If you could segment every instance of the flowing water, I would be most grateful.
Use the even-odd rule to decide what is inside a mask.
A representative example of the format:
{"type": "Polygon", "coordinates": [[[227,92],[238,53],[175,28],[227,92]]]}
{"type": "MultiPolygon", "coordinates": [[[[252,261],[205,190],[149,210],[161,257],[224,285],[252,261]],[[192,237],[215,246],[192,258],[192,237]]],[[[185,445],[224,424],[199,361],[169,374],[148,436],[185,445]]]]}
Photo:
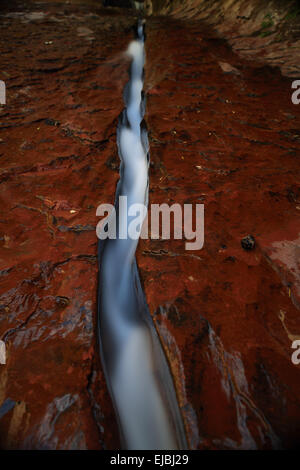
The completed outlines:
{"type": "Polygon", "coordinates": [[[126,196],[128,208],[133,203],[148,205],[148,173],[149,161],[147,132],[143,120],[145,101],[142,91],[143,87],[144,45],[144,26],[140,20],[137,27],[137,39],[130,43],[127,52],[131,59],[130,79],[124,90],[125,108],[120,117],[117,132],[117,138],[120,161],[120,178],[116,190],[117,238],[99,241],[99,331],[101,360],[118,421],[122,444],[125,449],[183,449],[187,447],[184,430],[172,379],[165,356],[150,315],[140,281],[135,256],[138,240],[123,237],[127,232],[131,219],[126,217],[124,206],[118,204],[119,196],[126,196]]]}

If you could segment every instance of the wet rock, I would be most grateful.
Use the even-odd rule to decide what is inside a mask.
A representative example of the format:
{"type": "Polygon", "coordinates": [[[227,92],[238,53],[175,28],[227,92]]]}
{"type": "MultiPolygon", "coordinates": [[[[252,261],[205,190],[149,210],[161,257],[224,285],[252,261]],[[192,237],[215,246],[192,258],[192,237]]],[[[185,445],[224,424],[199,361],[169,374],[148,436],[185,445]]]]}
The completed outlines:
{"type": "Polygon", "coordinates": [[[148,303],[173,372],[190,446],[199,449],[251,449],[292,448],[297,446],[300,420],[299,407],[300,382],[299,369],[291,363],[291,339],[300,333],[299,310],[299,276],[297,246],[300,228],[298,222],[298,196],[295,170],[300,147],[298,140],[290,141],[291,136],[277,131],[291,129],[289,113],[296,115],[290,99],[290,82],[279,73],[267,67],[257,73],[256,64],[242,59],[201,24],[187,19],[153,18],[147,21],[146,64],[147,110],[146,121],[151,132],[150,153],[155,166],[150,168],[150,203],[205,203],[205,242],[202,251],[186,251],[181,240],[141,240],[138,249],[138,259],[148,303]],[[241,248],[241,239],[249,232],[254,234],[260,249],[248,252],[241,248]],[[242,71],[242,75],[223,73],[218,61],[225,62],[242,71]],[[177,138],[188,132],[189,140],[177,138]],[[296,154],[288,152],[292,146],[296,154]]]}
{"type": "MultiPolygon", "coordinates": [[[[205,203],[205,244],[203,250],[186,252],[180,240],[140,240],[138,262],[150,310],[173,373],[190,447],[201,449],[248,449],[293,448],[299,444],[300,422],[300,370],[291,363],[291,340],[300,335],[299,310],[299,197],[297,174],[299,147],[299,117],[291,100],[290,80],[260,62],[276,65],[288,76],[299,76],[298,50],[292,33],[282,28],[283,40],[274,41],[273,35],[261,37],[261,24],[266,13],[252,7],[256,2],[227,2],[221,15],[211,2],[193,1],[183,15],[182,4],[174,12],[181,20],[165,17],[147,19],[147,59],[145,81],[148,101],[146,119],[151,138],[150,203],[205,203]],[[241,237],[254,232],[260,249],[250,254],[241,249],[241,237]],[[239,54],[196,19],[206,18],[239,54]],[[224,73],[218,62],[226,63],[243,74],[224,73]]],[[[96,207],[102,202],[113,202],[118,177],[115,139],[116,119],[123,107],[122,91],[127,79],[128,63],[121,53],[127,46],[135,19],[129,11],[89,6],[53,3],[25,4],[21,1],[16,12],[1,4],[1,78],[7,83],[7,106],[0,108],[1,173],[0,268],[1,281],[0,336],[5,342],[7,363],[0,366],[0,445],[2,449],[117,449],[120,445],[114,414],[99,360],[96,325],[97,271],[96,207]]],[[[280,20],[273,19],[279,35],[280,20]]],[[[162,2],[153,2],[153,10],[162,2]]]]}
{"type": "Polygon", "coordinates": [[[14,2],[9,5],[1,5],[0,15],[5,24],[5,34],[0,37],[3,76],[7,86],[7,106],[0,108],[1,141],[0,198],[4,216],[0,222],[0,261],[1,283],[0,336],[6,347],[6,364],[0,364],[0,448],[5,449],[35,448],[56,449],[98,449],[119,447],[119,438],[113,410],[102,373],[96,338],[97,306],[97,267],[96,206],[114,193],[117,177],[104,163],[115,151],[115,121],[122,108],[122,89],[127,80],[128,60],[120,53],[127,48],[135,18],[113,10],[106,10],[103,16],[97,3],[95,15],[93,6],[65,4],[63,9],[56,3],[41,4],[14,2]],[[93,47],[87,40],[93,31],[93,47]],[[20,47],[20,39],[26,46],[20,47]]]}
{"type": "MultiPolygon", "coordinates": [[[[242,56],[247,57],[256,61],[263,62],[279,67],[282,73],[287,76],[298,78],[300,73],[298,55],[299,43],[299,21],[300,13],[298,1],[286,2],[267,0],[262,3],[260,0],[223,0],[221,4],[218,0],[205,1],[199,0],[182,1],[172,0],[166,2],[162,0],[152,0],[153,13],[173,16],[190,21],[200,20],[216,30],[219,36],[226,38],[234,50],[242,56]]],[[[230,63],[223,62],[225,69],[231,68],[230,63]]],[[[223,70],[228,73],[237,73],[232,70],[223,70]]]]}

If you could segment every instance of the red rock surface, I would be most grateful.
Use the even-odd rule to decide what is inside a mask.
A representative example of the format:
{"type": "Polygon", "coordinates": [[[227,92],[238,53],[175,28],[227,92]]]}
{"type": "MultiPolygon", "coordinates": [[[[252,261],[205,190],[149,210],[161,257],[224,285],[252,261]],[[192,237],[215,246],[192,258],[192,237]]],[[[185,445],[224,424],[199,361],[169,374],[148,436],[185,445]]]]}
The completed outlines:
{"type": "Polygon", "coordinates": [[[1,303],[0,336],[6,343],[8,359],[6,366],[0,366],[0,401],[4,415],[0,422],[1,448],[99,449],[118,446],[118,438],[112,412],[99,362],[96,340],[97,239],[95,234],[97,206],[102,202],[113,202],[115,186],[118,175],[118,158],[115,140],[117,118],[123,106],[122,91],[127,79],[128,62],[123,55],[131,36],[131,27],[136,19],[108,10],[91,9],[87,6],[41,4],[37,5],[18,3],[12,11],[2,10],[1,61],[1,77],[7,85],[7,105],[1,107],[1,183],[0,187],[1,209],[1,303]],[[9,399],[15,401],[15,406],[4,414],[9,399]]]}
{"type": "MultiPolygon", "coordinates": [[[[291,338],[300,337],[299,292],[299,108],[291,103],[291,79],[284,78],[279,71],[241,58],[196,19],[183,21],[154,17],[147,20],[147,48],[146,89],[148,96],[146,117],[151,145],[150,203],[203,203],[205,207],[205,245],[201,251],[184,251],[184,241],[141,240],[138,250],[138,262],[149,306],[171,366],[191,448],[208,449],[292,448],[298,444],[300,428],[299,394],[300,382],[299,367],[291,363],[291,338]],[[251,233],[257,242],[254,251],[242,250],[241,239],[251,233]]],[[[127,79],[128,64],[122,53],[131,37],[131,27],[135,20],[129,10],[100,9],[91,2],[81,5],[21,3],[0,10],[3,32],[1,36],[1,78],[7,84],[7,104],[0,109],[1,287],[0,338],[6,341],[8,363],[0,366],[0,448],[86,449],[118,448],[119,442],[114,416],[101,369],[96,341],[97,238],[95,233],[97,205],[113,201],[118,172],[118,159],[115,138],[117,118],[123,106],[122,91],[127,79]]]]}
{"type": "Polygon", "coordinates": [[[150,132],[151,156],[152,162],[150,203],[203,203],[205,207],[205,244],[200,252],[185,251],[183,241],[140,241],[138,260],[147,297],[176,379],[191,447],[202,449],[294,448],[299,441],[300,423],[299,404],[300,370],[291,361],[291,333],[300,338],[299,305],[299,197],[299,109],[291,103],[291,80],[283,78],[279,71],[244,61],[232,52],[227,45],[198,23],[158,18],[147,23],[147,121],[150,132]],[[251,233],[256,241],[256,249],[247,253],[241,246],[241,239],[251,233]],[[223,62],[228,65],[224,72],[223,62]]]}
{"type": "Polygon", "coordinates": [[[203,21],[216,31],[220,37],[225,37],[233,49],[239,54],[250,59],[258,60],[280,68],[283,74],[292,77],[299,77],[300,71],[299,51],[300,47],[300,9],[298,0],[209,0],[145,0],[145,4],[150,3],[152,12],[189,20],[199,20],[203,21]]]}

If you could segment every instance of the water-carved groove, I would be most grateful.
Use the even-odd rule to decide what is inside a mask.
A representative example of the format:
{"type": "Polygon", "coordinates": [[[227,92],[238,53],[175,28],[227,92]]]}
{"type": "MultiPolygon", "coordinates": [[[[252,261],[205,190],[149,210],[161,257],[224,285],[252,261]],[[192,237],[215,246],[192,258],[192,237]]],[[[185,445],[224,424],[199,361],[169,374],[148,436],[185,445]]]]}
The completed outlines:
{"type": "Polygon", "coordinates": [[[99,296],[98,303],[100,355],[107,383],[114,406],[118,422],[122,445],[125,449],[183,449],[187,447],[185,434],[172,377],[159,339],[151,318],[139,277],[135,255],[138,239],[122,238],[120,234],[128,231],[130,217],[125,221],[124,207],[119,205],[119,196],[127,196],[127,206],[136,203],[148,205],[148,183],[149,149],[147,129],[143,119],[145,108],[145,98],[142,91],[143,83],[144,48],[144,24],[140,20],[137,27],[137,39],[130,44],[128,52],[132,59],[129,81],[124,90],[125,108],[120,116],[117,131],[117,138],[120,161],[120,178],[117,186],[115,204],[117,224],[117,239],[99,240],[99,296]]]}

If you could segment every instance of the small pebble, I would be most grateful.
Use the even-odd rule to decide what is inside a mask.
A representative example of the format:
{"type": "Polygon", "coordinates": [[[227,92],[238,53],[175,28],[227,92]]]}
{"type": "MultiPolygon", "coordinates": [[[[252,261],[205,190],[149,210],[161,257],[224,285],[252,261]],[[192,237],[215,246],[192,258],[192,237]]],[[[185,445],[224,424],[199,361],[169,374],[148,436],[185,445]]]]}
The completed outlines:
{"type": "Polygon", "coordinates": [[[241,244],[242,248],[248,251],[253,250],[255,247],[255,240],[253,236],[252,235],[248,235],[241,240],[241,244]]]}

